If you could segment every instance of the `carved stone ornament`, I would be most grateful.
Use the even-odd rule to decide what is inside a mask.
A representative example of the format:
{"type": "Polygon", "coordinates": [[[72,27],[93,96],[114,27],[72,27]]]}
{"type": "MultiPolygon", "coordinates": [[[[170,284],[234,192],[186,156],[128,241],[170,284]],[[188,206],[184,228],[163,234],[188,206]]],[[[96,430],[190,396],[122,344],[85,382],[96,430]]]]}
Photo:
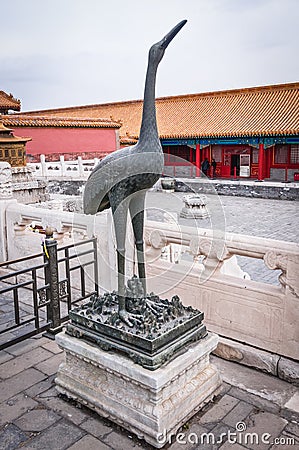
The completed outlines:
{"type": "Polygon", "coordinates": [[[147,244],[151,246],[156,249],[160,249],[166,246],[167,244],[167,239],[165,235],[162,231],[158,230],[154,230],[146,235],[146,240],[147,244]]]}
{"type": "Polygon", "coordinates": [[[190,194],[183,197],[184,205],[184,206],[180,214],[181,217],[186,218],[194,218],[203,219],[208,217],[209,215],[208,211],[206,207],[207,202],[207,198],[205,195],[199,194],[190,194]]]}
{"type": "Polygon", "coordinates": [[[287,255],[282,254],[271,250],[266,253],[263,258],[266,266],[270,269],[272,270],[276,269],[280,269],[284,271],[286,271],[287,265],[287,255]]]}
{"type": "Polygon", "coordinates": [[[268,268],[272,270],[279,269],[282,271],[278,278],[281,284],[285,287],[287,283],[286,277],[287,263],[288,258],[287,255],[277,252],[271,250],[271,251],[266,252],[266,253],[263,258],[265,264],[268,268]]]}
{"type": "Polygon", "coordinates": [[[194,415],[201,407],[219,393],[221,380],[217,371],[210,363],[209,354],[216,348],[218,340],[217,336],[209,334],[203,341],[185,346],[183,352],[178,355],[178,359],[172,360],[163,368],[151,373],[139,365],[135,364],[123,355],[104,351],[98,347],[60,332],[56,337],[58,345],[65,351],[66,361],[59,367],[55,381],[57,390],[61,393],[92,409],[99,414],[120,425],[155,447],[160,448],[166,444],[159,439],[165,433],[166,440],[194,415]]]}
{"type": "Polygon", "coordinates": [[[204,256],[208,257],[211,251],[212,247],[212,241],[209,239],[200,239],[199,244],[199,250],[200,254],[204,255],[204,256]]]}
{"type": "Polygon", "coordinates": [[[11,198],[12,196],[12,183],[11,185],[12,177],[12,170],[10,164],[6,162],[0,162],[0,198],[4,199],[11,198]]]}

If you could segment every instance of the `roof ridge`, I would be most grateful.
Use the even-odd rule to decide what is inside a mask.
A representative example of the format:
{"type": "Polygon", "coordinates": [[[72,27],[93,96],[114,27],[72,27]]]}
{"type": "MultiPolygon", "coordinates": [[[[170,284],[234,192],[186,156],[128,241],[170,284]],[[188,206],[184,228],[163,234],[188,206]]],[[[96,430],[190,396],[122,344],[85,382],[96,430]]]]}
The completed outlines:
{"type": "Polygon", "coordinates": [[[230,89],[217,91],[211,91],[199,93],[186,94],[182,94],[173,96],[168,96],[156,98],[157,101],[161,100],[163,101],[168,100],[172,101],[175,99],[191,99],[197,97],[217,97],[227,95],[243,94],[258,92],[276,91],[283,90],[294,89],[299,88],[299,82],[293,82],[291,83],[286,83],[275,85],[266,85],[251,87],[230,89]]]}
{"type": "MultiPolygon", "coordinates": [[[[229,95],[244,94],[249,93],[293,89],[299,88],[299,81],[297,82],[292,82],[288,83],[276,84],[230,89],[215,91],[211,91],[196,93],[182,94],[171,96],[156,97],[156,101],[163,101],[167,100],[172,101],[176,99],[180,100],[198,97],[219,97],[229,95]]],[[[102,107],[127,105],[134,104],[138,104],[144,101],[141,99],[137,99],[133,100],[128,100],[113,102],[102,103],[86,105],[64,107],[60,108],[55,108],[39,110],[29,111],[21,113],[29,116],[35,113],[47,113],[63,111],[64,112],[70,111],[75,109],[78,110],[90,109],[102,107]]]]}
{"type": "Polygon", "coordinates": [[[14,101],[18,103],[20,103],[20,100],[14,97],[11,93],[9,94],[8,95],[5,91],[1,90],[0,89],[0,94],[4,95],[6,98],[12,101],[14,101]]]}
{"type": "Polygon", "coordinates": [[[1,109],[20,111],[21,107],[21,101],[18,99],[14,98],[12,94],[7,94],[5,91],[1,90],[0,91],[0,103],[1,109]]]}
{"type": "Polygon", "coordinates": [[[33,125],[42,126],[81,126],[96,126],[110,128],[121,128],[121,122],[114,120],[102,118],[97,119],[95,118],[74,118],[70,117],[44,116],[35,116],[20,114],[10,114],[8,115],[2,115],[2,121],[13,126],[35,126],[33,125]]]}
{"type": "Polygon", "coordinates": [[[39,120],[43,120],[47,121],[48,120],[75,121],[82,121],[99,122],[103,122],[120,123],[118,122],[120,121],[109,118],[101,118],[103,117],[98,118],[90,117],[91,118],[83,117],[75,117],[55,116],[51,115],[47,116],[43,115],[28,115],[23,113],[19,114],[15,113],[13,114],[4,115],[3,117],[9,120],[10,119],[14,119],[39,120]]]}

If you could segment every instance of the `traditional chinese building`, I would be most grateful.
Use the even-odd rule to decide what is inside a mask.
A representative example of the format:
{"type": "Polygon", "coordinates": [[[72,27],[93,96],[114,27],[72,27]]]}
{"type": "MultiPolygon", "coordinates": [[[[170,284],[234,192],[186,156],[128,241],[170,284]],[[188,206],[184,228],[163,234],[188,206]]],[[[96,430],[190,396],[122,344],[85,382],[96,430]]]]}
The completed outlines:
{"type": "Polygon", "coordinates": [[[11,129],[6,128],[3,124],[0,115],[0,161],[4,161],[9,163],[13,167],[21,167],[26,165],[26,150],[25,146],[32,138],[20,137],[14,136],[14,135],[11,129]]]}
{"type": "Polygon", "coordinates": [[[118,131],[121,126],[120,123],[109,119],[60,117],[52,116],[48,117],[43,115],[10,114],[2,117],[5,125],[10,126],[21,136],[31,136],[32,140],[27,146],[27,162],[39,162],[41,153],[45,155],[48,161],[58,161],[60,156],[64,155],[66,161],[77,159],[79,155],[84,159],[102,158],[103,157],[119,148],[119,140],[118,131]]]}
{"type": "Polygon", "coordinates": [[[20,100],[16,99],[11,95],[13,94],[7,94],[3,91],[0,91],[0,114],[8,114],[9,111],[20,111],[21,107],[21,103],[20,100]]]}
{"type": "MultiPolygon", "coordinates": [[[[263,179],[293,180],[299,170],[299,82],[277,85],[158,98],[156,102],[158,126],[161,141],[165,155],[166,172],[178,176],[198,176],[202,161],[206,158],[211,162],[212,158],[217,162],[215,177],[230,178],[235,176],[262,180],[263,179]]],[[[142,112],[142,100],[132,101],[76,107],[26,113],[27,118],[34,114],[56,117],[94,119],[98,117],[113,117],[122,122],[120,130],[120,144],[125,145],[137,142],[142,112]]]]}

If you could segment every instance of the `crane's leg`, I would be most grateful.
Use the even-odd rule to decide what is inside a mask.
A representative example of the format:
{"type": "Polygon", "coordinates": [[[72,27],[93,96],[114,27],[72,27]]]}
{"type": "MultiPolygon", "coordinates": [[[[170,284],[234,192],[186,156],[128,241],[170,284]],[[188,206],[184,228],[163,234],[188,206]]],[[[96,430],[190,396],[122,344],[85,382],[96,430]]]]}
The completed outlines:
{"type": "Polygon", "coordinates": [[[146,278],[145,269],[144,246],[143,238],[144,226],[144,219],[145,199],[146,191],[140,191],[133,195],[130,201],[129,208],[132,222],[133,230],[137,252],[138,272],[139,277],[142,283],[144,291],[144,295],[146,295],[146,278]]]}
{"type": "Polygon", "coordinates": [[[110,197],[110,201],[113,217],[115,231],[117,250],[117,258],[118,280],[118,289],[119,307],[119,311],[125,310],[125,250],[126,230],[127,222],[128,202],[125,200],[118,202],[112,194],[110,197]]]}
{"type": "Polygon", "coordinates": [[[135,323],[139,323],[141,316],[135,314],[131,314],[126,311],[125,294],[126,294],[125,281],[125,251],[126,231],[129,200],[120,195],[117,190],[109,193],[109,199],[112,210],[115,232],[117,248],[117,257],[118,279],[118,313],[121,320],[129,326],[132,327],[135,323]]]}

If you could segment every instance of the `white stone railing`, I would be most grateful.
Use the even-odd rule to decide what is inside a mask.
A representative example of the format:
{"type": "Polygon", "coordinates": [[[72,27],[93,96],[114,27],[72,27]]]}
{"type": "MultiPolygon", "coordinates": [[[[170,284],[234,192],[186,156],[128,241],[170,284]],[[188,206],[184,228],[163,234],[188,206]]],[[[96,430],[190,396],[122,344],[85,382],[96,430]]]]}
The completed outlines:
{"type": "Polygon", "coordinates": [[[92,160],[84,160],[80,157],[73,161],[65,161],[62,154],[59,161],[46,161],[44,155],[41,155],[40,159],[40,163],[27,163],[27,166],[31,169],[34,176],[38,178],[56,178],[83,179],[87,179],[94,166],[100,161],[96,158],[92,160]]]}
{"type": "MultiPolygon", "coordinates": [[[[298,278],[299,254],[299,245],[280,241],[196,228],[180,226],[147,220],[145,234],[147,266],[148,291],[153,291],[163,298],[169,298],[173,295],[178,295],[186,305],[190,305],[203,311],[208,328],[222,336],[280,355],[299,360],[299,338],[298,334],[299,312],[299,282],[298,278]],[[239,255],[262,260],[269,269],[280,271],[279,287],[234,276],[226,275],[223,269],[235,255],[239,255]],[[184,256],[164,258],[165,249],[171,245],[176,250],[169,255],[177,254],[180,247],[184,250],[180,253],[184,256]]],[[[5,202],[5,216],[6,240],[2,244],[2,254],[6,254],[6,259],[13,259],[41,251],[42,236],[28,230],[32,221],[43,226],[53,226],[57,231],[55,236],[60,244],[80,241],[94,235],[98,237],[99,277],[100,287],[104,290],[116,289],[116,260],[112,221],[110,212],[92,216],[30,207],[13,202],[5,202]]],[[[127,253],[128,259],[128,271],[131,277],[135,266],[133,246],[129,244],[127,253]]],[[[130,230],[129,243],[133,242],[130,230]]]]}
{"type": "Polygon", "coordinates": [[[298,333],[299,313],[299,280],[298,276],[299,258],[299,245],[280,241],[230,233],[223,234],[204,229],[196,229],[192,227],[180,227],[179,231],[172,224],[150,223],[147,227],[147,238],[148,254],[153,263],[148,265],[149,286],[154,292],[162,288],[165,296],[178,295],[187,304],[204,311],[208,328],[222,336],[249,344],[271,352],[299,360],[299,337],[298,333]],[[228,260],[235,255],[239,255],[262,260],[270,270],[280,269],[279,286],[273,286],[265,283],[224,275],[221,270],[228,260]],[[159,256],[165,245],[179,243],[187,246],[195,261],[192,265],[175,264],[162,260],[159,256]],[[200,256],[204,257],[203,265],[195,262],[200,256]]]}

